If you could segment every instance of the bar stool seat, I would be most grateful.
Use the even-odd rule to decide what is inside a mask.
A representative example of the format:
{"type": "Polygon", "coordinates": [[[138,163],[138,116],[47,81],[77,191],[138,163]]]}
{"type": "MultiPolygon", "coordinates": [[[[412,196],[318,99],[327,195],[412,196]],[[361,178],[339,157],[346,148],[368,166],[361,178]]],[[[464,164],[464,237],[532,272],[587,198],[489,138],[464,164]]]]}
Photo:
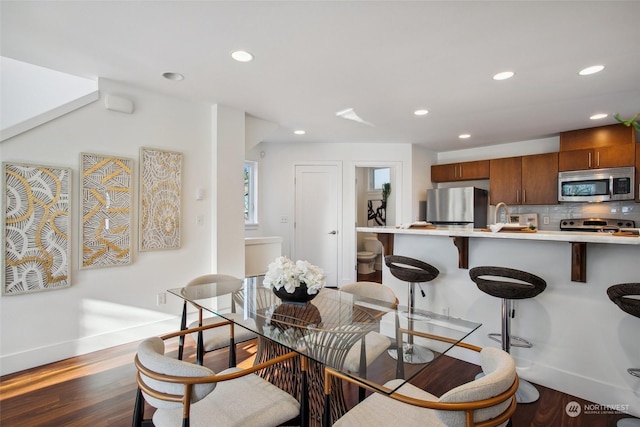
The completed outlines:
{"type": "MultiPolygon", "coordinates": [[[[534,344],[524,339],[510,334],[510,322],[515,313],[512,308],[512,300],[533,298],[545,290],[546,286],[545,280],[533,274],[520,270],[510,268],[493,266],[479,266],[471,269],[469,273],[471,280],[476,283],[478,289],[492,296],[502,299],[502,333],[489,333],[488,338],[501,343],[503,350],[509,353],[512,346],[517,347],[531,348],[534,344]]],[[[539,399],[539,392],[532,384],[520,378],[520,382],[516,396],[518,403],[531,403],[539,399]]]]}
{"type": "MultiPolygon", "coordinates": [[[[625,312],[635,317],[640,318],[640,299],[635,298],[631,298],[628,296],[640,296],[640,283],[625,283],[610,286],[607,290],[607,293],[611,301],[613,302],[621,309],[625,312]]],[[[617,427],[640,427],[640,419],[636,418],[623,418],[616,423],[617,427]]],[[[640,368],[628,368],[627,372],[636,377],[640,378],[640,368]]]]}
{"type": "MultiPolygon", "coordinates": [[[[414,321],[426,318],[425,316],[415,312],[415,288],[416,284],[428,282],[434,280],[439,274],[439,270],[435,267],[425,262],[409,257],[394,255],[385,256],[385,263],[389,269],[392,275],[398,279],[409,283],[409,291],[407,307],[407,313],[408,329],[412,331],[414,321]]],[[[427,348],[422,346],[414,345],[413,339],[413,335],[409,334],[407,342],[402,344],[402,349],[392,349],[388,351],[389,355],[394,358],[399,359],[397,352],[402,350],[402,361],[411,364],[426,363],[434,359],[434,355],[432,351],[427,348]]],[[[425,296],[423,290],[421,295],[425,296]]]]}

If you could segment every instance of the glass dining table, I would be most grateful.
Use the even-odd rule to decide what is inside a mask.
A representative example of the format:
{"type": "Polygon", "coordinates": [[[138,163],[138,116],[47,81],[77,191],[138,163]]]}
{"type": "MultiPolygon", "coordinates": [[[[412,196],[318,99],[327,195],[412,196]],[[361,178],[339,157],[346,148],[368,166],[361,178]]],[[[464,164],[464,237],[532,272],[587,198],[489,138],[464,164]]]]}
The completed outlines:
{"type": "MultiPolygon", "coordinates": [[[[406,307],[359,296],[329,288],[322,289],[309,303],[294,303],[283,301],[269,288],[263,286],[264,275],[237,280],[233,285],[228,281],[171,289],[167,291],[213,314],[234,322],[242,312],[242,318],[254,320],[234,326],[248,328],[258,335],[255,364],[293,350],[305,357],[306,379],[301,373],[303,368],[298,361],[288,373],[276,367],[262,371],[260,375],[301,400],[305,389],[309,408],[309,424],[314,425],[321,423],[324,405],[324,367],[328,366],[370,386],[382,393],[392,393],[404,383],[391,390],[382,387],[388,380],[400,378],[407,382],[424,372],[436,361],[482,325],[478,323],[426,311],[415,310],[413,321],[409,321],[406,307]],[[432,354],[429,361],[412,361],[412,350],[405,341],[409,334],[414,336],[412,345],[432,354]],[[388,348],[375,360],[367,360],[367,342],[388,343],[388,348]],[[378,340],[370,340],[368,334],[375,334],[378,340]],[[235,317],[227,315],[233,310],[237,313],[235,317]],[[229,294],[229,288],[237,290],[229,294]]],[[[343,389],[336,378],[332,377],[336,382],[332,387],[330,410],[333,421],[348,410],[343,389]]]]}

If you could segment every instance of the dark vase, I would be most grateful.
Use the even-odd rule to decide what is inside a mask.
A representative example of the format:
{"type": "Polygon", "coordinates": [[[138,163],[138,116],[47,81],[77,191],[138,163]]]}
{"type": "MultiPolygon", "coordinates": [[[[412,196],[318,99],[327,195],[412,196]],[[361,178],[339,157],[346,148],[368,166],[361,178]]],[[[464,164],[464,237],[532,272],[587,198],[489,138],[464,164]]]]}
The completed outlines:
{"type": "Polygon", "coordinates": [[[296,288],[293,293],[287,292],[283,285],[280,289],[273,288],[274,294],[280,298],[284,303],[288,303],[304,305],[310,301],[317,296],[317,293],[313,294],[308,294],[306,284],[301,284],[301,286],[296,288]]]}

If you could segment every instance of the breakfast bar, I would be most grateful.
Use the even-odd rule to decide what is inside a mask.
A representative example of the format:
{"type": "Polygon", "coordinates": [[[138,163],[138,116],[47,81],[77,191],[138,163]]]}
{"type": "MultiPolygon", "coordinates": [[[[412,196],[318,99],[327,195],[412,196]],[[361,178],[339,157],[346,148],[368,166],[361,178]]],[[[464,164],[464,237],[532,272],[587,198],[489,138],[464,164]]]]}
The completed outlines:
{"type": "Polygon", "coordinates": [[[586,282],[587,260],[587,243],[640,246],[640,235],[629,232],[608,233],[604,232],[595,232],[587,233],[564,231],[538,231],[526,229],[493,232],[488,229],[475,229],[460,227],[445,227],[424,226],[407,228],[389,227],[359,227],[356,231],[361,232],[376,233],[378,238],[384,246],[386,255],[394,254],[394,235],[401,235],[448,236],[452,238],[454,244],[458,251],[458,268],[469,269],[469,238],[509,239],[522,240],[565,242],[570,244],[571,258],[571,281],[578,282],[586,282]]]}
{"type": "MultiPolygon", "coordinates": [[[[491,232],[478,229],[451,227],[422,228],[358,227],[357,232],[363,236],[376,236],[384,245],[384,255],[393,254],[415,258],[435,266],[441,272],[437,279],[422,285],[426,297],[418,295],[415,302],[417,308],[464,318],[471,318],[483,324],[480,333],[470,337],[470,343],[483,347],[497,345],[486,335],[500,330],[501,321],[499,313],[500,302],[480,291],[469,277],[469,269],[478,266],[496,266],[519,269],[542,277],[547,283],[547,289],[536,298],[516,301],[511,333],[533,342],[533,348],[512,348],[520,377],[531,382],[596,402],[617,402],[630,405],[631,412],[640,407],[640,397],[637,392],[637,381],[625,371],[640,358],[640,347],[630,337],[637,337],[637,322],[613,305],[605,292],[610,285],[637,281],[638,263],[640,259],[640,237],[616,235],[598,232],[574,232],[538,230],[534,232],[491,232]],[[576,271],[581,275],[574,281],[576,271]]],[[[407,298],[408,290],[406,284],[394,278],[387,268],[382,267],[382,282],[393,289],[401,302],[407,298]]]]}

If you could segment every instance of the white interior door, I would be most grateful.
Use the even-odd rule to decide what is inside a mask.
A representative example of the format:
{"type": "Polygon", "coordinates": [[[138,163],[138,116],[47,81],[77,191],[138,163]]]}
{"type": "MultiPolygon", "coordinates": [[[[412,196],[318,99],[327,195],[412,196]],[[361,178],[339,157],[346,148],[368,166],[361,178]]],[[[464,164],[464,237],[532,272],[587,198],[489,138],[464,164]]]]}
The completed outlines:
{"type": "Polygon", "coordinates": [[[295,259],[302,259],[320,267],[325,271],[327,286],[337,286],[338,282],[339,257],[340,249],[340,198],[341,190],[339,177],[340,173],[339,165],[296,165],[295,170],[295,259]]]}

